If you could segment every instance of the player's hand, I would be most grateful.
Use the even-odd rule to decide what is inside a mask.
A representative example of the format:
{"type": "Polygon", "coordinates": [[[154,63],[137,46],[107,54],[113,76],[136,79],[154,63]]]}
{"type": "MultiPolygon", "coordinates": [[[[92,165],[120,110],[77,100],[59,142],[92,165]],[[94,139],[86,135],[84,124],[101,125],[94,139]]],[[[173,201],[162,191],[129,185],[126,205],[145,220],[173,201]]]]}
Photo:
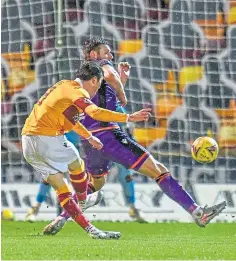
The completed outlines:
{"type": "Polygon", "coordinates": [[[96,137],[92,136],[88,139],[88,141],[92,146],[93,147],[97,149],[97,150],[101,150],[103,146],[102,142],[96,137]]]}
{"type": "Polygon", "coordinates": [[[118,65],[118,72],[123,83],[126,82],[130,74],[130,71],[131,67],[129,63],[127,62],[120,62],[118,65]]]}
{"type": "Polygon", "coordinates": [[[149,108],[145,108],[147,109],[143,109],[139,111],[133,113],[129,115],[128,122],[133,122],[148,121],[150,116],[151,116],[151,109],[149,108]]]}

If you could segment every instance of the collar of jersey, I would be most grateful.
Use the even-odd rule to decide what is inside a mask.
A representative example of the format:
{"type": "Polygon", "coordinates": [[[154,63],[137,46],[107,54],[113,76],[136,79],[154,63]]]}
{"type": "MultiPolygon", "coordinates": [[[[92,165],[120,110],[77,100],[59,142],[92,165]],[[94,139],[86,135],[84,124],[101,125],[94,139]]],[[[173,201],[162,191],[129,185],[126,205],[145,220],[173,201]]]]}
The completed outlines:
{"type": "Polygon", "coordinates": [[[82,81],[78,78],[77,78],[73,81],[76,81],[82,88],[83,86],[82,81]]]}

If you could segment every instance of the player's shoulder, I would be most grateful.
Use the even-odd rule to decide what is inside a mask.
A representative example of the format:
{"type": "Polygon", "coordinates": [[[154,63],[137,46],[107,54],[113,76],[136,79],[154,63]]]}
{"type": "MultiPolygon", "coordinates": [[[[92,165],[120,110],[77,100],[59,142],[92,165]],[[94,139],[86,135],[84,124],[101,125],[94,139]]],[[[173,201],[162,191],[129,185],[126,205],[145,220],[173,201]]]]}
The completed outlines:
{"type": "Polygon", "coordinates": [[[85,89],[80,87],[78,90],[81,95],[81,97],[89,98],[90,100],[90,95],[89,94],[85,89]]]}
{"type": "Polygon", "coordinates": [[[73,84],[74,88],[73,89],[76,94],[77,95],[85,98],[89,98],[90,100],[90,96],[89,94],[82,86],[79,82],[75,81],[72,82],[74,82],[73,84]]]}
{"type": "Polygon", "coordinates": [[[74,87],[78,86],[78,83],[72,80],[62,80],[58,82],[54,85],[57,86],[69,87],[68,86],[74,87]]]}
{"type": "Polygon", "coordinates": [[[82,83],[79,82],[75,80],[61,80],[55,85],[62,85],[62,87],[64,90],[64,92],[63,92],[65,95],[81,97],[89,98],[90,100],[90,96],[88,92],[82,87],[82,83]]]}

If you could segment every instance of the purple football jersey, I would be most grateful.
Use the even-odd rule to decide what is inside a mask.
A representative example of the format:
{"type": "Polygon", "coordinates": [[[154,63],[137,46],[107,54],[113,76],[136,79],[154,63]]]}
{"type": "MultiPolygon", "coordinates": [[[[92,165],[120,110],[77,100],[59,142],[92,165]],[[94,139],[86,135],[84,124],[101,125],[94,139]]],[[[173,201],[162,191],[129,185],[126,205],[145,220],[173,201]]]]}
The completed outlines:
{"type": "MultiPolygon", "coordinates": [[[[113,111],[116,111],[117,101],[116,93],[114,89],[104,80],[102,81],[101,87],[96,94],[91,100],[95,104],[99,107],[113,111]]],[[[100,129],[105,127],[109,127],[113,126],[118,128],[118,124],[113,122],[101,122],[93,119],[85,113],[85,117],[81,120],[81,122],[87,129],[91,131],[100,129]]],[[[108,64],[109,65],[113,66],[112,62],[111,62],[107,60],[96,60],[97,63],[101,66],[108,64]]]]}

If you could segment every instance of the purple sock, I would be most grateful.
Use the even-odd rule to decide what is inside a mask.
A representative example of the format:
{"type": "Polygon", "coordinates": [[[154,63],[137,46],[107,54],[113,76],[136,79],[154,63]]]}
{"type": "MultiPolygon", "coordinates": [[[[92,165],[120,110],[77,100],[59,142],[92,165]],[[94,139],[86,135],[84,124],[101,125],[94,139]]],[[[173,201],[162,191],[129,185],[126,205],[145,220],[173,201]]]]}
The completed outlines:
{"type": "Polygon", "coordinates": [[[164,193],[170,198],[176,202],[186,210],[187,212],[192,213],[198,206],[194,200],[191,197],[182,187],[178,182],[178,181],[173,178],[172,177],[169,172],[168,173],[164,173],[157,179],[156,180],[157,183],[164,193]]]}
{"type": "MultiPolygon", "coordinates": [[[[91,194],[95,192],[95,188],[93,187],[91,183],[89,183],[88,186],[87,195],[91,194]]],[[[63,210],[63,211],[60,215],[60,216],[65,218],[67,219],[71,218],[70,217],[69,213],[65,210],[63,210]]],[[[77,193],[73,194],[73,199],[74,199],[76,203],[78,203],[78,199],[76,194],[77,193]]]]}

